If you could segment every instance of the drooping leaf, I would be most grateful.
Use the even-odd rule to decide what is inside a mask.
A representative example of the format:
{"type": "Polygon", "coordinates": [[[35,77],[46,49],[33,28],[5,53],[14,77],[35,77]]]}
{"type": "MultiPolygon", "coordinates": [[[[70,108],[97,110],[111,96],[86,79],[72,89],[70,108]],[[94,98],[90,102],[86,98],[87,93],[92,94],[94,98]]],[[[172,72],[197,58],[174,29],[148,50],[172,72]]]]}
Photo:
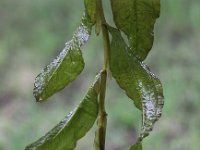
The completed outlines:
{"type": "Polygon", "coordinates": [[[132,146],[131,146],[130,150],[142,150],[142,144],[139,140],[137,143],[132,146]]]}
{"type": "Polygon", "coordinates": [[[36,77],[34,85],[34,89],[33,93],[37,101],[42,101],[53,95],[55,93],[61,90],[71,82],[76,79],[76,78],[82,71],[84,67],[84,62],[80,48],[80,47],[88,41],[91,31],[91,27],[92,27],[90,19],[85,16],[83,16],[81,25],[80,25],[70,41],[65,44],[66,45],[62,52],[47,66],[42,70],[40,74],[36,77]]]}
{"type": "Polygon", "coordinates": [[[137,108],[142,109],[142,129],[140,136],[140,140],[147,136],[152,129],[154,124],[160,117],[164,101],[163,100],[163,93],[162,86],[160,81],[154,74],[150,72],[149,68],[142,62],[139,61],[137,57],[133,56],[130,52],[128,47],[124,41],[121,35],[119,30],[109,27],[109,30],[112,36],[111,48],[110,57],[110,69],[114,78],[115,78],[120,87],[125,90],[127,95],[133,100],[137,108]]]}
{"type": "Polygon", "coordinates": [[[112,9],[115,23],[118,28],[124,32],[127,36],[129,41],[131,52],[135,55],[141,60],[144,60],[148,54],[152,47],[154,38],[154,34],[153,31],[156,18],[158,18],[160,13],[160,0],[111,0],[112,9]]]}
{"type": "Polygon", "coordinates": [[[94,24],[95,24],[96,20],[96,8],[97,10],[96,5],[96,0],[84,0],[85,7],[86,9],[86,13],[90,19],[91,23],[94,24]]]}
{"type": "Polygon", "coordinates": [[[98,113],[98,100],[99,86],[99,81],[100,75],[97,75],[96,79],[83,100],[81,102],[77,108],[68,115],[67,115],[65,119],[63,120],[56,126],[44,136],[34,143],[26,147],[25,150],[72,150],[75,148],[77,141],[85,135],[93,125],[97,117],[98,113]]]}

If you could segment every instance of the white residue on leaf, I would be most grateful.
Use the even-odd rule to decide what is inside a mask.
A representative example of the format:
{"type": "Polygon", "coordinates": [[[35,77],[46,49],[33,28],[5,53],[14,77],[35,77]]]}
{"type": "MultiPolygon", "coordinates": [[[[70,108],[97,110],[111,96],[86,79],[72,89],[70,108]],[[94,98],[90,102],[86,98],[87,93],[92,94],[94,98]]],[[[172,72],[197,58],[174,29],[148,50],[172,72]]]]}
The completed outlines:
{"type": "Polygon", "coordinates": [[[66,46],[69,45],[72,47],[79,47],[79,48],[87,42],[90,36],[91,28],[91,27],[86,24],[87,20],[85,17],[85,14],[82,19],[82,23],[81,24],[78,28],[73,36],[72,40],[71,41],[66,43],[66,46]]]}
{"type": "Polygon", "coordinates": [[[164,105],[164,99],[162,85],[160,81],[157,76],[153,73],[151,71],[147,65],[142,62],[140,62],[141,65],[149,75],[154,83],[155,89],[157,93],[156,94],[158,95],[155,95],[156,99],[156,115],[159,119],[161,117],[163,105],[164,105]]]}
{"type": "Polygon", "coordinates": [[[74,111],[71,111],[64,119],[51,130],[39,139],[39,140],[32,144],[25,148],[27,149],[24,150],[35,150],[41,148],[42,145],[51,140],[57,136],[59,135],[59,134],[71,118],[74,113],[74,111]]]}
{"type": "Polygon", "coordinates": [[[143,81],[139,81],[139,85],[142,96],[143,97],[142,102],[143,113],[142,122],[142,130],[140,136],[140,138],[143,138],[147,136],[152,129],[154,124],[156,120],[156,112],[155,97],[154,93],[150,90],[146,89],[142,82],[143,81]]]}
{"type": "MultiPolygon", "coordinates": [[[[38,101],[43,99],[41,96],[45,88],[55,71],[59,66],[59,65],[64,59],[69,52],[70,54],[70,51],[80,49],[80,47],[88,41],[90,35],[91,29],[91,27],[87,26],[85,22],[86,22],[85,16],[83,16],[82,22],[73,36],[72,40],[69,41],[65,43],[65,47],[61,52],[49,65],[44,68],[36,78],[35,80],[34,87],[33,95],[35,96],[38,101]]],[[[73,63],[73,60],[72,61],[73,63]]]]}
{"type": "Polygon", "coordinates": [[[141,62],[140,63],[140,64],[143,68],[151,77],[156,78],[157,78],[155,74],[151,72],[149,68],[145,63],[141,62]]]}
{"type": "Polygon", "coordinates": [[[164,99],[163,95],[158,95],[157,98],[157,104],[156,115],[158,119],[161,117],[162,113],[162,111],[164,103],[164,99]]]}
{"type": "Polygon", "coordinates": [[[139,82],[140,91],[141,91],[143,99],[142,102],[143,112],[142,131],[140,135],[141,140],[142,139],[148,135],[149,133],[153,128],[153,126],[158,119],[159,119],[161,115],[164,102],[162,87],[160,80],[150,71],[149,67],[142,62],[140,62],[140,64],[147,73],[148,73],[150,81],[152,81],[153,87],[147,86],[145,84],[144,86],[142,81],[139,82]]]}
{"type": "Polygon", "coordinates": [[[86,27],[83,23],[79,26],[77,34],[76,33],[75,37],[77,40],[79,47],[80,47],[88,41],[89,37],[88,27],[86,27]]]}

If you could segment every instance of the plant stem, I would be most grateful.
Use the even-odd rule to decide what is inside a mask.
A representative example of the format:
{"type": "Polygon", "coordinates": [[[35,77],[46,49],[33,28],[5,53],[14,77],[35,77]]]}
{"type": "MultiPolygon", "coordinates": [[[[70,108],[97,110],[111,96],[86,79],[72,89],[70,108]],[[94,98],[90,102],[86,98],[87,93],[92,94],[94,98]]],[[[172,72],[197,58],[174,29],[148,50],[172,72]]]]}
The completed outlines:
{"type": "Polygon", "coordinates": [[[103,69],[101,73],[100,93],[99,98],[99,114],[97,122],[98,128],[96,132],[95,141],[95,150],[105,150],[105,140],[106,136],[107,118],[107,114],[105,108],[105,98],[106,88],[107,76],[109,60],[110,44],[109,36],[108,32],[105,18],[103,10],[102,1],[103,0],[97,0],[97,35],[99,32],[99,30],[102,30],[103,41],[104,47],[104,62],[103,69]]]}
{"type": "Polygon", "coordinates": [[[108,32],[106,20],[104,14],[102,3],[102,0],[97,0],[97,17],[98,15],[97,19],[97,21],[98,19],[97,24],[101,24],[96,26],[100,26],[102,31],[103,40],[104,48],[104,65],[103,69],[107,70],[108,66],[109,62],[108,64],[109,59],[110,45],[109,35],[108,32]]]}
{"type": "Polygon", "coordinates": [[[95,137],[95,142],[94,149],[97,150],[105,150],[105,140],[106,134],[107,118],[107,114],[105,110],[105,98],[106,88],[107,72],[106,70],[102,70],[101,75],[100,91],[99,100],[99,114],[97,122],[97,126],[98,125],[95,137]]]}

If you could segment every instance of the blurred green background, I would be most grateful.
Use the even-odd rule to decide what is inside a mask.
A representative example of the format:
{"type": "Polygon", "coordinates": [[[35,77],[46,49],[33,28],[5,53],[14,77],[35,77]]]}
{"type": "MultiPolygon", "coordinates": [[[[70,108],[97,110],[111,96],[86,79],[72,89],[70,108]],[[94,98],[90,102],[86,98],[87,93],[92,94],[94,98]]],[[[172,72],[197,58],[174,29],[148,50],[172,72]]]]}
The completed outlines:
{"type": "MultiPolygon", "coordinates": [[[[64,47],[64,43],[72,37],[73,32],[79,24],[84,9],[83,5],[83,1],[73,0],[0,0],[0,150],[22,150],[27,145],[36,140],[43,135],[68,114],[72,108],[77,105],[86,92],[88,87],[92,82],[95,75],[102,66],[102,41],[100,37],[96,37],[94,33],[89,43],[82,49],[86,64],[84,71],[73,84],[54,96],[44,103],[36,103],[32,93],[34,79],[41,69],[50,62],[60,51],[64,47]]],[[[144,140],[144,150],[198,150],[200,147],[200,78],[200,15],[200,0],[162,0],[162,11],[160,19],[156,22],[155,37],[155,42],[152,50],[145,62],[149,65],[153,72],[158,75],[164,86],[165,104],[162,117],[156,124],[153,131],[149,137],[144,140]]],[[[140,113],[117,85],[114,80],[109,80],[107,95],[108,129],[106,147],[107,150],[124,150],[128,149],[129,145],[135,141],[139,133],[141,120],[140,113]]],[[[95,126],[78,144],[76,150],[92,150],[95,126]]],[[[112,24],[110,13],[110,8],[108,0],[104,0],[107,18],[112,24]]]]}

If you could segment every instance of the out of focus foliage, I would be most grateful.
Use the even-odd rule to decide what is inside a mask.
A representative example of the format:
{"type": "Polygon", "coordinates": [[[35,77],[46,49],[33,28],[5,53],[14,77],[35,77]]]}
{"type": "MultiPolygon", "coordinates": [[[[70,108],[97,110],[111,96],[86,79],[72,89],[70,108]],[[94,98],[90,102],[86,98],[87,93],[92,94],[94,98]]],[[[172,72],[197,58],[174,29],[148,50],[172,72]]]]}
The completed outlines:
{"type": "MultiPolygon", "coordinates": [[[[52,0],[37,0],[33,1],[27,0],[1,0],[0,3],[0,103],[0,149],[5,150],[21,150],[29,143],[37,139],[51,128],[74,106],[78,104],[76,100],[82,98],[89,84],[101,66],[102,58],[96,58],[97,54],[101,53],[102,47],[98,46],[97,40],[93,39],[84,48],[83,54],[85,61],[87,67],[75,83],[56,96],[50,98],[57,100],[47,102],[41,105],[35,104],[32,94],[32,85],[36,74],[45,66],[40,64],[48,64],[58,53],[63,47],[66,40],[71,38],[73,32],[79,24],[82,14],[77,10],[84,9],[81,1],[65,0],[56,1],[52,0]],[[75,91],[78,90],[79,94],[72,94],[71,90],[75,91]]],[[[153,68],[155,73],[160,75],[165,91],[165,105],[163,116],[151,134],[151,138],[145,139],[143,145],[144,149],[155,150],[195,150],[200,147],[199,138],[200,140],[200,119],[198,114],[200,113],[200,80],[199,76],[200,72],[200,65],[199,61],[200,51],[200,10],[200,0],[169,0],[167,1],[162,1],[161,16],[156,25],[155,41],[153,49],[147,59],[147,63],[153,68]]],[[[138,134],[132,128],[133,122],[136,128],[140,128],[139,111],[136,109],[132,109],[132,104],[125,95],[115,84],[114,81],[110,80],[110,89],[108,88],[107,100],[109,120],[108,124],[107,149],[114,150],[128,149],[127,145],[129,145],[135,141],[138,134]],[[131,137],[135,134],[135,138],[131,137]]],[[[92,130],[78,145],[78,149],[88,149],[92,145],[94,136],[92,130]]],[[[105,4],[105,9],[109,6],[105,4]]],[[[107,18],[111,18],[108,14],[107,18]]]]}

